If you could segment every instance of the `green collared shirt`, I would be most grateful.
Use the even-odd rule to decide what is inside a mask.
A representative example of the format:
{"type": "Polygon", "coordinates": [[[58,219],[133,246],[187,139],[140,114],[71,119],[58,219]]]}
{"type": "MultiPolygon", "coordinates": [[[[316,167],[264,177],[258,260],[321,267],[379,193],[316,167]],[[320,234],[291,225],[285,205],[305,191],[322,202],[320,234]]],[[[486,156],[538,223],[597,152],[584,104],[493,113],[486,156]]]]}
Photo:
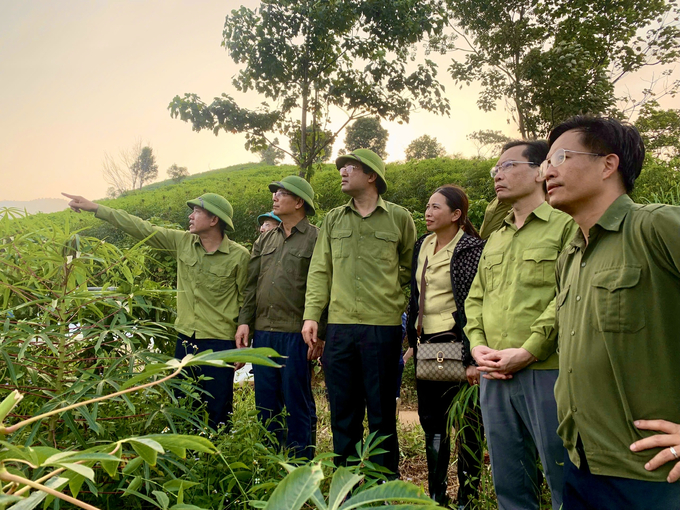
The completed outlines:
{"type": "Polygon", "coordinates": [[[155,248],[166,250],[177,258],[177,317],[175,323],[177,331],[190,337],[195,334],[196,339],[211,339],[234,340],[240,306],[243,301],[243,294],[245,287],[247,266],[249,254],[247,249],[230,239],[225,235],[221,244],[215,252],[209,253],[202,247],[199,236],[183,231],[158,227],[126,212],[99,205],[95,216],[139,239],[148,239],[146,243],[155,248]]]}
{"type": "Polygon", "coordinates": [[[416,240],[416,229],[410,213],[405,208],[386,201],[379,197],[376,209],[365,218],[356,210],[352,199],[345,205],[331,210],[324,219],[313,255],[308,278],[304,319],[318,321],[324,309],[328,305],[328,323],[340,324],[399,325],[407,301],[402,289],[410,283],[413,248],[416,240]]]}
{"type": "Polygon", "coordinates": [[[255,241],[248,266],[248,278],[244,301],[239,317],[239,323],[248,325],[256,330],[286,332],[300,332],[302,328],[308,270],[319,230],[305,218],[291,229],[291,234],[287,238],[282,224],[262,235],[255,241]]]}
{"type": "Polygon", "coordinates": [[[480,260],[479,269],[465,303],[467,322],[465,329],[471,348],[486,344],[493,349],[524,348],[540,361],[529,365],[533,369],[555,369],[559,366],[556,351],[557,335],[554,328],[555,316],[555,265],[559,254],[573,237],[577,227],[571,217],[544,202],[528,215],[523,226],[518,230],[514,223],[514,213],[507,214],[502,227],[490,236],[480,260]]]}
{"type": "Polygon", "coordinates": [[[557,266],[560,372],[555,389],[560,425],[558,430],[573,462],[578,466],[577,437],[581,438],[590,470],[595,474],[664,482],[675,462],[670,462],[650,473],[643,466],[662,449],[653,449],[635,453],[628,449],[631,443],[656,433],[637,429],[632,422],[642,419],[663,419],[680,424],[680,208],[660,204],[637,205],[626,195],[622,195],[607,210],[589,232],[587,245],[581,230],[559,259],[557,266]]]}

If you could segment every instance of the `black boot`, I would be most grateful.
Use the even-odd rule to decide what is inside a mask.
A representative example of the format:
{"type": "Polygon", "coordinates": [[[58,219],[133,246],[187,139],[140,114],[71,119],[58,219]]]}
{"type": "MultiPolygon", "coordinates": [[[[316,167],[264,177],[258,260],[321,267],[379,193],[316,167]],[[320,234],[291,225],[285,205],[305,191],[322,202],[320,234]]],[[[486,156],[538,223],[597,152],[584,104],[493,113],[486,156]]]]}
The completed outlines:
{"type": "Polygon", "coordinates": [[[450,437],[446,434],[426,434],[426,453],[428,469],[428,484],[430,497],[441,506],[445,506],[450,502],[446,492],[447,484],[448,467],[450,458],[450,437]]]}

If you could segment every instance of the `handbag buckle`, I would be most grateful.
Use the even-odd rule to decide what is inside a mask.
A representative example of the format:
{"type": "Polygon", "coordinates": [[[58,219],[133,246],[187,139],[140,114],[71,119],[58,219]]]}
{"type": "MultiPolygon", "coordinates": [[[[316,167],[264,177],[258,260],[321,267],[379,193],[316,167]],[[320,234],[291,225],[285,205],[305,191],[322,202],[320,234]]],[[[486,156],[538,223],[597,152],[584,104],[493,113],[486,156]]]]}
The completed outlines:
{"type": "Polygon", "coordinates": [[[444,355],[443,351],[438,351],[437,354],[437,362],[442,363],[444,360],[444,355]]]}

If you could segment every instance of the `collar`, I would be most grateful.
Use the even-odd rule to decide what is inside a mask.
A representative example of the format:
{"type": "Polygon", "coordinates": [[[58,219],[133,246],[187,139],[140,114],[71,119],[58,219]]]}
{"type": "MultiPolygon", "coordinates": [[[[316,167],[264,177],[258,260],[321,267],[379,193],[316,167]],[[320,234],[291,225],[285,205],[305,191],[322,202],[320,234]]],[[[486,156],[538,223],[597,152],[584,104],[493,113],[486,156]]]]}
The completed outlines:
{"type": "MultiPolygon", "coordinates": [[[[300,233],[304,234],[309,227],[310,223],[306,215],[305,217],[301,219],[298,223],[291,228],[291,234],[295,230],[299,231],[300,233]]],[[[285,231],[284,226],[282,221],[275,229],[280,232],[285,236],[285,231]]]]}
{"type": "Polygon", "coordinates": [[[629,211],[633,209],[634,203],[628,194],[623,194],[614,201],[595,224],[598,225],[602,228],[609,231],[616,231],[620,230],[622,222],[629,211]]]}
{"type": "MultiPolygon", "coordinates": [[[[386,211],[387,210],[385,201],[383,199],[379,194],[378,199],[376,206],[376,209],[381,208],[386,211]]],[[[349,200],[349,202],[345,204],[345,208],[348,208],[352,210],[358,214],[360,214],[355,205],[354,202],[353,198],[349,200]]]]}
{"type": "MultiPolygon", "coordinates": [[[[219,252],[217,251],[227,254],[230,252],[230,241],[227,235],[225,234],[219,247],[212,253],[219,252]]],[[[198,235],[194,235],[194,239],[193,244],[195,245],[199,245],[203,247],[200,241],[200,237],[198,235]]]]}
{"type": "MultiPolygon", "coordinates": [[[[542,203],[532,211],[531,211],[527,217],[527,221],[532,215],[539,219],[543,221],[548,222],[552,213],[555,210],[547,203],[549,202],[545,201],[542,203]]],[[[510,226],[514,227],[514,211],[515,210],[511,209],[504,219],[504,223],[508,224],[510,226]]],[[[525,222],[526,225],[526,219],[525,222]]]]}

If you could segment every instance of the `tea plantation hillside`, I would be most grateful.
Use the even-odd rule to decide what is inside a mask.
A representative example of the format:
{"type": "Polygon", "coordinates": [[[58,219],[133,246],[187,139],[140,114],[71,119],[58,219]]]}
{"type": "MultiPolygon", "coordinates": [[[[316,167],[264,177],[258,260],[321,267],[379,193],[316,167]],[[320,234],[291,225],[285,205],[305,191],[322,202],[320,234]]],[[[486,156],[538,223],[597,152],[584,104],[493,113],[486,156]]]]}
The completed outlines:
{"type": "MultiPolygon", "coordinates": [[[[258,215],[271,210],[271,195],[267,188],[268,184],[287,175],[297,174],[298,168],[291,165],[271,166],[249,163],[193,175],[178,183],[169,180],[152,184],[117,199],[97,201],[108,206],[122,209],[157,224],[187,229],[189,211],[185,202],[207,192],[219,193],[228,198],[234,209],[235,231],[229,237],[249,247],[258,234],[256,219],[258,215]]],[[[420,231],[425,228],[421,219],[429,196],[440,185],[452,183],[462,186],[470,196],[470,217],[475,226],[481,224],[485,207],[494,196],[493,183],[488,171],[496,159],[463,159],[439,158],[435,159],[388,164],[386,170],[388,189],[383,198],[408,208],[413,213],[420,231]]],[[[680,175],[674,162],[662,162],[649,158],[637,183],[633,198],[640,201],[675,203],[666,195],[680,185],[680,175]]],[[[89,214],[78,215],[65,211],[48,215],[35,215],[19,221],[30,225],[46,216],[58,223],[68,221],[71,227],[82,229],[85,234],[104,239],[122,247],[130,246],[136,242],[131,238],[89,214]]],[[[346,202],[348,198],[340,191],[340,176],[332,163],[317,166],[311,181],[316,193],[317,215],[311,220],[318,225],[327,211],[346,202]]],[[[61,190],[69,193],[78,190],[61,190]]]]}

